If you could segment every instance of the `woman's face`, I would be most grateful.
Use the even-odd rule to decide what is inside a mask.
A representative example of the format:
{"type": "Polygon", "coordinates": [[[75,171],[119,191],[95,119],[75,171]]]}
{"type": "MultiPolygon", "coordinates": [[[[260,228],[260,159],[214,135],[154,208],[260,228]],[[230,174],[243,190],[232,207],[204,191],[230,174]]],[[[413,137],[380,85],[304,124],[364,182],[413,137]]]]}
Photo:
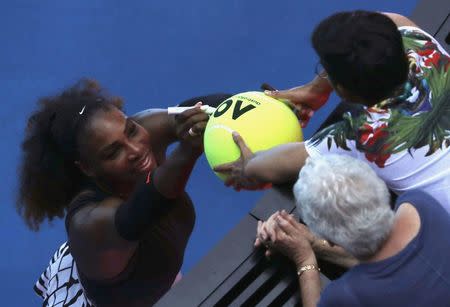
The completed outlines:
{"type": "Polygon", "coordinates": [[[89,176],[110,185],[116,189],[118,185],[129,184],[133,184],[139,175],[146,174],[156,167],[156,161],[150,145],[150,135],[145,129],[130,118],[125,116],[118,108],[113,108],[108,111],[101,110],[96,113],[87,128],[87,138],[82,146],[82,156],[85,163],[80,163],[82,170],[89,176]]]}

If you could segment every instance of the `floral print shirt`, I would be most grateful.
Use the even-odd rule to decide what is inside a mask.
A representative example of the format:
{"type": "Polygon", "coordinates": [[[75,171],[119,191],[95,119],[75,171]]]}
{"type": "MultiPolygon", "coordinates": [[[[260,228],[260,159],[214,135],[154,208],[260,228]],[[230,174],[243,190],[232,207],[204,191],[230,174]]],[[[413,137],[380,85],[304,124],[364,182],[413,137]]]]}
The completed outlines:
{"type": "Polygon", "coordinates": [[[416,188],[426,190],[450,210],[450,68],[450,59],[447,53],[434,38],[419,28],[411,27],[401,27],[400,30],[409,62],[409,75],[401,95],[387,99],[370,108],[361,106],[358,114],[344,114],[341,121],[322,130],[305,143],[309,155],[332,153],[348,154],[361,159],[365,159],[394,192],[400,193],[416,188]]]}

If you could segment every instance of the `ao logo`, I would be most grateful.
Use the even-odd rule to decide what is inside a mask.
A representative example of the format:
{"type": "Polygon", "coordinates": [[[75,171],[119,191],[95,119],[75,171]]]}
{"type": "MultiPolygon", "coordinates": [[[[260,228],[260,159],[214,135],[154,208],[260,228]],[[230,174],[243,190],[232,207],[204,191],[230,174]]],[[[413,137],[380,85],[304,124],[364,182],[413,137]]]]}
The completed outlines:
{"type": "MultiPolygon", "coordinates": [[[[241,100],[237,100],[233,108],[232,119],[236,121],[239,117],[257,107],[251,104],[242,107],[243,101],[241,100]]],[[[233,99],[229,99],[227,100],[221,104],[219,106],[212,116],[216,118],[221,116],[224,114],[231,108],[233,104],[233,99]]]]}
{"type": "MultiPolygon", "coordinates": [[[[265,150],[281,144],[302,141],[301,129],[297,118],[290,108],[283,103],[260,92],[246,92],[234,95],[220,104],[210,118],[205,129],[204,136],[204,148],[206,157],[210,166],[213,168],[214,166],[235,161],[241,156],[241,152],[233,139],[232,134],[235,131],[239,133],[244,140],[251,151],[255,152],[265,150]]],[[[226,174],[215,173],[222,179],[226,179],[226,174]]]]}

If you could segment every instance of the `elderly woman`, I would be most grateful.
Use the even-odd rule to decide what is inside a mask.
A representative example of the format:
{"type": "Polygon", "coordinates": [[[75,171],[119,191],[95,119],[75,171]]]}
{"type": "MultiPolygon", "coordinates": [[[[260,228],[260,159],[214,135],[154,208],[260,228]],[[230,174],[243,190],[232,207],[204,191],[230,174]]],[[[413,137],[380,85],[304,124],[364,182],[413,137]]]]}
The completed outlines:
{"type": "Polygon", "coordinates": [[[450,264],[447,259],[450,252],[450,244],[448,240],[437,240],[438,236],[450,232],[450,216],[432,196],[420,191],[413,191],[403,194],[397,201],[393,212],[390,207],[390,196],[385,184],[366,163],[347,156],[339,155],[327,155],[322,157],[308,158],[294,187],[297,207],[301,217],[312,233],[285,212],[277,212],[266,222],[259,225],[256,245],[263,244],[288,256],[297,266],[303,306],[388,306],[449,306],[450,298],[450,264]],[[340,278],[331,282],[320,295],[319,269],[312,245],[316,240],[316,235],[340,246],[360,262],[340,278]]]}

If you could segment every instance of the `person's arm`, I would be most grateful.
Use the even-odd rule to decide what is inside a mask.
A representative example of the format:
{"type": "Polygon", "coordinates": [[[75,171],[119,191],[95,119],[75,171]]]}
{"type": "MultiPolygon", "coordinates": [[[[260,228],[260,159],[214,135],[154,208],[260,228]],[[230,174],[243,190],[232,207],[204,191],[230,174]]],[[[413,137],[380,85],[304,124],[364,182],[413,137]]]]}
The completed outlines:
{"type": "Polygon", "coordinates": [[[302,302],[302,306],[307,307],[316,307],[319,301],[320,297],[321,289],[320,272],[319,272],[316,258],[313,253],[312,256],[296,264],[298,272],[298,278],[300,289],[302,302]],[[302,273],[302,269],[304,270],[302,273]]]}
{"type": "Polygon", "coordinates": [[[138,180],[133,193],[125,200],[115,197],[110,197],[97,203],[85,206],[72,217],[68,233],[72,252],[81,272],[89,278],[94,280],[105,281],[115,277],[124,270],[135,251],[141,238],[147,230],[170,206],[174,205],[174,199],[183,193],[185,186],[196,160],[199,155],[199,151],[191,148],[186,144],[181,142],[171,155],[163,164],[153,171],[150,177],[144,176],[138,180]]]}
{"type": "Polygon", "coordinates": [[[402,15],[395,13],[386,12],[382,12],[382,14],[383,14],[390,18],[397,26],[398,27],[407,26],[418,27],[418,25],[413,22],[413,21],[402,15]]]}
{"type": "MultiPolygon", "coordinates": [[[[156,152],[165,152],[168,146],[178,140],[175,124],[175,115],[168,115],[167,109],[147,109],[133,115],[133,119],[145,128],[150,134],[152,138],[152,146],[156,152]]],[[[231,96],[230,94],[220,93],[218,94],[214,94],[203,96],[195,97],[182,102],[178,106],[194,106],[196,103],[201,101],[205,105],[216,107],[222,102],[231,96]]]]}
{"type": "Polygon", "coordinates": [[[331,245],[325,240],[316,238],[312,243],[313,250],[318,258],[340,266],[347,269],[355,266],[359,264],[359,261],[354,257],[345,251],[342,247],[335,245],[331,245]]]}
{"type": "Polygon", "coordinates": [[[124,201],[117,198],[108,198],[100,202],[96,203],[87,204],[73,215],[70,221],[68,231],[68,240],[70,245],[71,253],[77,264],[77,269],[90,280],[103,281],[114,278],[123,271],[137,248],[138,241],[129,241],[120,236],[114,222],[117,209],[124,201]]]}
{"type": "Polygon", "coordinates": [[[213,171],[224,173],[227,177],[225,184],[237,188],[243,188],[250,189],[255,186],[260,186],[267,183],[280,184],[295,181],[301,168],[304,164],[308,155],[303,142],[301,143],[291,143],[277,146],[269,150],[252,153],[240,135],[234,131],[233,138],[239,148],[242,156],[236,161],[216,166],[213,171]]]}
{"type": "MultiPolygon", "coordinates": [[[[295,111],[300,120],[302,127],[305,127],[316,110],[317,110],[327,102],[331,93],[334,90],[326,76],[326,74],[323,70],[318,77],[317,75],[313,80],[306,84],[286,90],[266,90],[265,94],[274,98],[282,100],[286,100],[296,106],[295,111]]],[[[267,88],[268,85],[264,84],[263,87],[267,88]]]]}
{"type": "MultiPolygon", "coordinates": [[[[191,146],[184,141],[181,141],[176,147],[164,163],[155,170],[154,181],[155,186],[159,192],[167,198],[172,199],[179,197],[184,192],[186,184],[197,160],[203,151],[202,146],[196,147],[191,146]]],[[[200,145],[203,134],[197,136],[188,136],[188,138],[197,138],[200,145]]]]}
{"type": "Polygon", "coordinates": [[[282,210],[273,218],[273,224],[266,228],[269,239],[263,243],[269,247],[282,253],[295,263],[300,287],[302,302],[302,306],[313,307],[317,306],[320,297],[321,289],[321,285],[319,269],[315,255],[310,242],[311,240],[310,235],[305,226],[297,222],[293,216],[282,210]]]}
{"type": "MultiPolygon", "coordinates": [[[[168,159],[159,159],[159,167],[155,170],[154,183],[159,192],[167,198],[176,198],[184,192],[184,188],[196,161],[203,151],[203,132],[209,117],[205,112],[200,109],[201,103],[197,103],[194,108],[186,110],[174,118],[173,128],[176,138],[179,142],[168,159]],[[191,130],[196,133],[190,132],[191,130]]],[[[151,133],[149,138],[154,139],[158,137],[151,133]]]]}
{"type": "Polygon", "coordinates": [[[319,72],[319,76],[315,76],[309,83],[286,90],[273,90],[271,91],[267,90],[264,92],[268,95],[278,99],[285,99],[289,101],[294,104],[307,106],[314,110],[319,109],[328,99],[333,90],[333,88],[326,76],[326,72],[324,71],[319,72]]]}
{"type": "Polygon", "coordinates": [[[295,181],[298,177],[299,172],[305,163],[308,156],[304,143],[300,142],[301,143],[292,143],[280,145],[265,151],[257,152],[246,164],[244,170],[244,175],[253,178],[255,178],[260,181],[278,184],[295,181]]]}
{"type": "Polygon", "coordinates": [[[151,145],[156,155],[164,155],[169,145],[177,141],[177,137],[175,127],[175,123],[174,116],[168,114],[166,109],[148,109],[131,116],[137,123],[145,128],[149,133],[151,137],[151,145]]]}

